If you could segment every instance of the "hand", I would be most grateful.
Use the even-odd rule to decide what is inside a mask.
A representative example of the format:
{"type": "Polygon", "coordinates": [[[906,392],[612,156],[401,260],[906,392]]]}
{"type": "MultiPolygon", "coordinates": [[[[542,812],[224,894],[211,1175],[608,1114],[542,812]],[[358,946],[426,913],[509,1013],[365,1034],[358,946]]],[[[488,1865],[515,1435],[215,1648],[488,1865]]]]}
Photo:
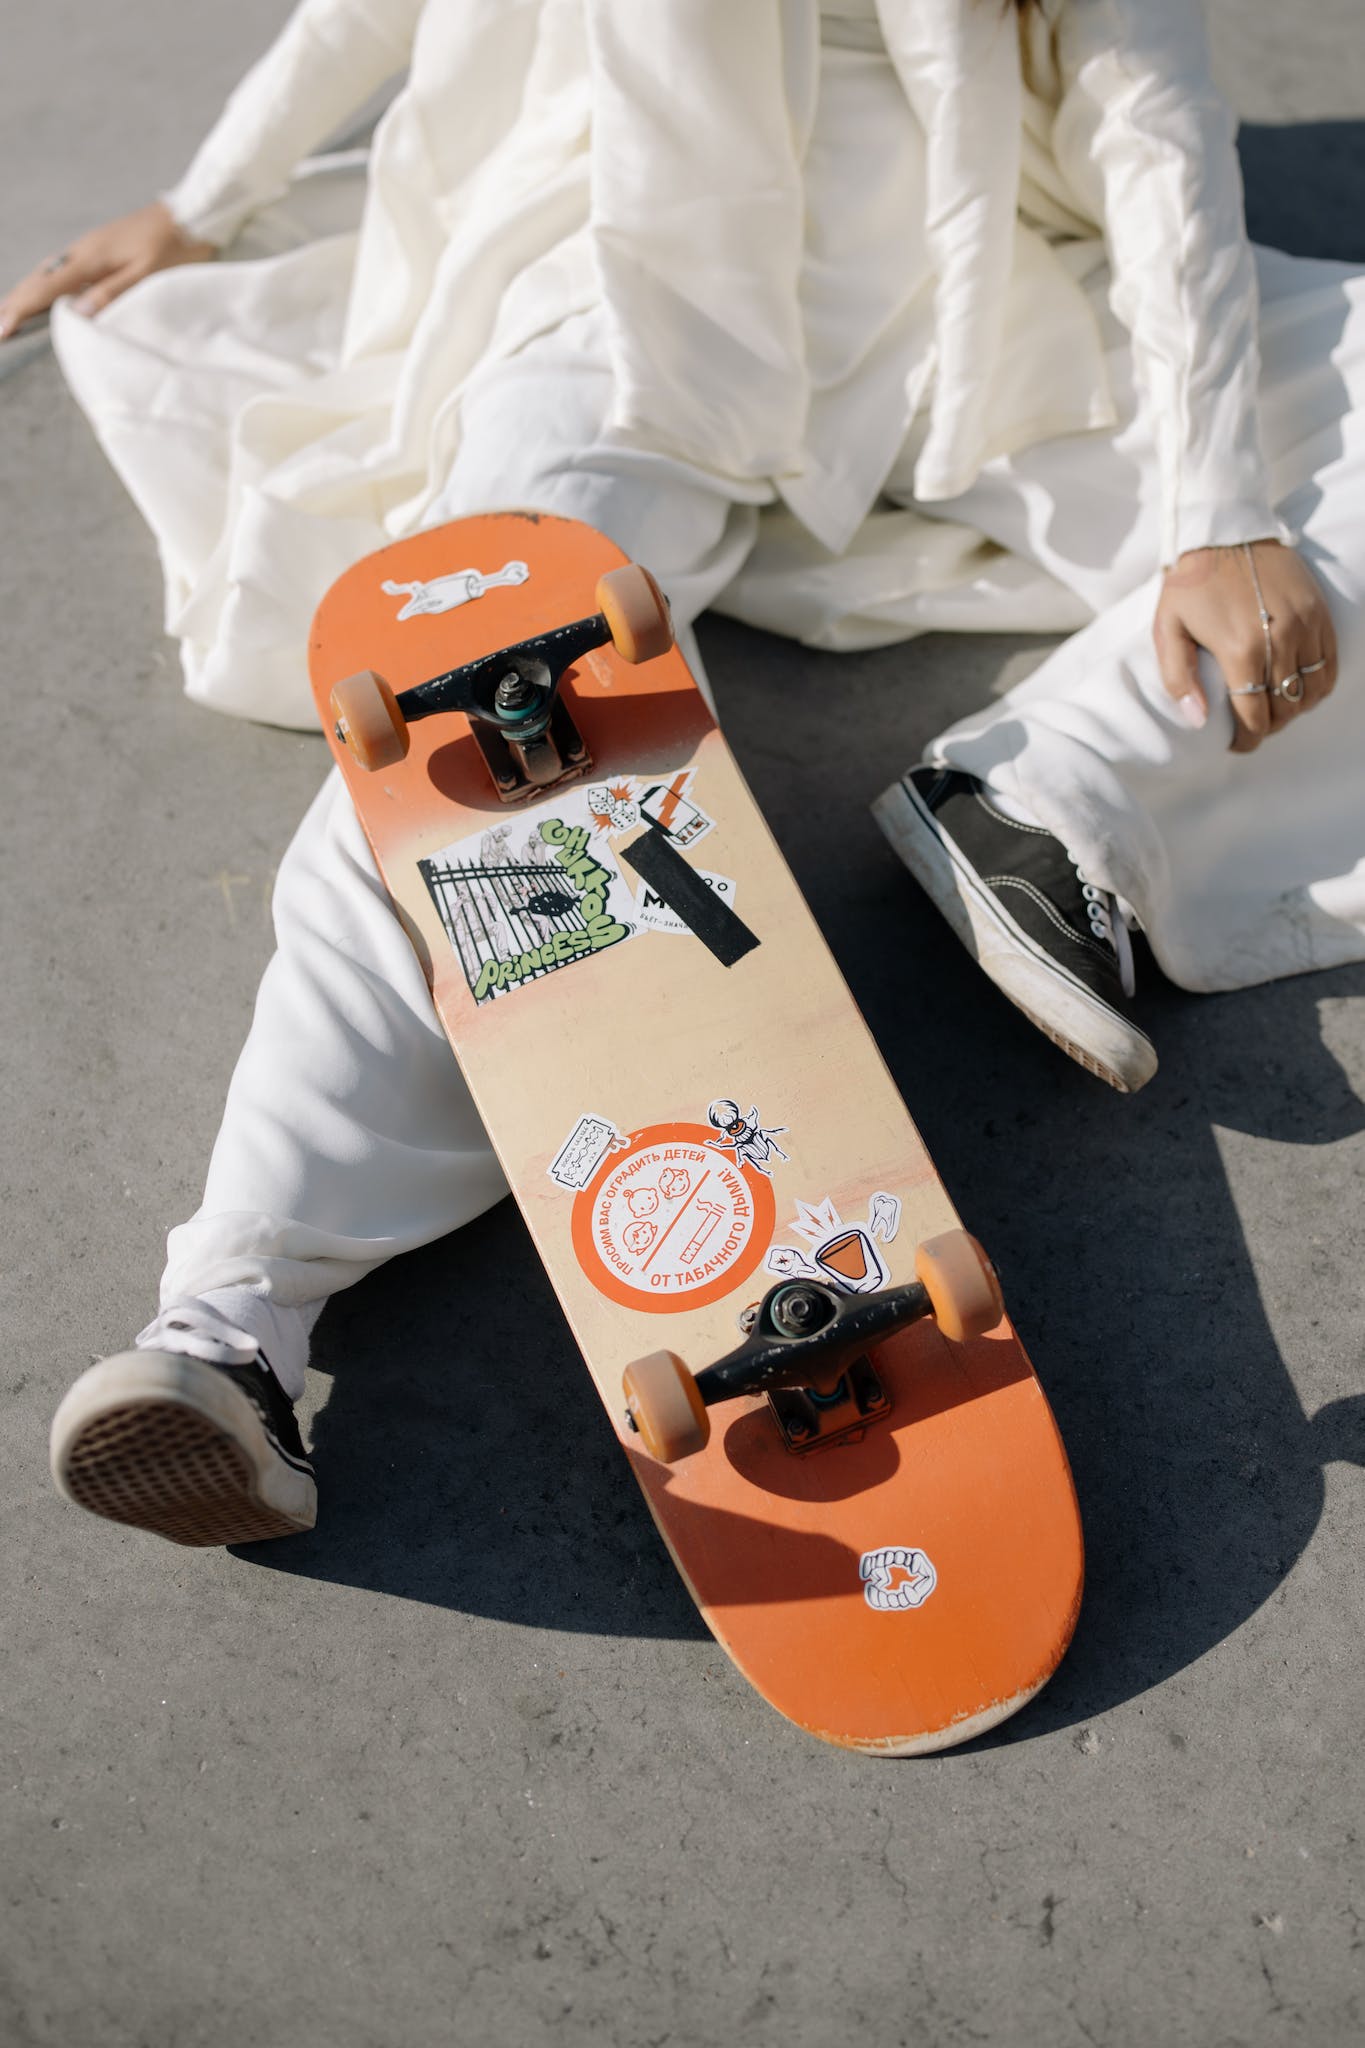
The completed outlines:
{"type": "Polygon", "coordinates": [[[214,244],[194,239],[176,223],[165,204],[159,201],[82,235],[36,269],[0,299],[0,340],[12,335],[23,323],[48,310],[58,297],[79,292],[77,311],[96,314],[132,285],[153,272],[185,263],[209,260],[219,252],[214,244]]]}
{"type": "Polygon", "coordinates": [[[1266,674],[1266,639],[1247,551],[1241,546],[1197,549],[1185,554],[1166,573],[1154,623],[1154,637],[1164,686],[1190,724],[1202,727],[1209,712],[1198,668],[1198,649],[1208,650],[1224,675],[1235,720],[1232,752],[1248,752],[1324,700],[1337,680],[1337,643],[1331,615],[1321,588],[1299,555],[1275,540],[1252,542],[1254,562],[1269,619],[1271,666],[1266,674]],[[1297,674],[1300,696],[1286,696],[1279,685],[1297,674]]]}

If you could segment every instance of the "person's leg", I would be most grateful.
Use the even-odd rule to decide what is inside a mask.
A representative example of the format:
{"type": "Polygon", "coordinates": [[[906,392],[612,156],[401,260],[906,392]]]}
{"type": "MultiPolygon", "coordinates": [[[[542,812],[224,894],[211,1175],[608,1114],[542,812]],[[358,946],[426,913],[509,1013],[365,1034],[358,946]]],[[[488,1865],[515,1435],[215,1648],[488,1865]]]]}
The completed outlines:
{"type": "MultiPolygon", "coordinates": [[[[1051,943],[1054,910],[1086,939],[1130,905],[1164,970],[1189,989],[1222,989],[1360,957],[1365,951],[1365,856],[1356,766],[1365,737],[1365,543],[1365,280],[1339,266],[1263,256],[1262,432],[1280,510],[1332,603],[1341,649],[1341,681],[1332,699],[1250,756],[1229,754],[1230,717],[1221,677],[1204,662],[1212,715],[1203,730],[1186,725],[1163,689],[1150,633],[1158,589],[1150,439],[1136,414],[1118,435],[1047,444],[990,470],[952,515],[976,521],[998,544],[1026,551],[1095,607],[1100,616],[1055,652],[1028,681],[932,742],[925,759],[947,775],[912,770],[877,806],[883,828],[1005,993],[1090,1065],[1115,1056],[1115,1033],[1141,1056],[1119,992],[1117,958],[1104,962],[1103,986],[1051,943]],[[1110,1014],[1095,1024],[1108,1049],[1078,1026],[1078,1008],[1099,1017],[1052,966],[1070,970],[1110,1014]],[[1047,877],[1039,841],[1015,832],[1031,863],[1011,858],[1009,824],[1042,826],[1051,847],[1047,877]]],[[[1105,1076],[1132,1087],[1140,1066],[1105,1076]]]]}
{"type": "MultiPolygon", "coordinates": [[[[171,1233],[159,1313],[130,1352],[102,1362],[73,1387],[54,1422],[53,1470],[62,1489],[93,1510],[193,1543],[246,1540],[312,1525],[313,1479],[292,1423],[292,1403],[302,1391],[310,1330],[326,1298],[399,1252],[439,1237],[498,1199],[505,1185],[440,1026],[415,954],[393,911],[339,776],[332,774],[282,863],[274,901],[278,942],[230,1090],[199,1213],[171,1233]]],[[[480,378],[467,394],[461,446],[428,523],[509,504],[592,519],[658,573],[684,633],[747,546],[752,514],[679,466],[617,456],[597,443],[611,384],[592,329],[575,324],[480,378]]]]}

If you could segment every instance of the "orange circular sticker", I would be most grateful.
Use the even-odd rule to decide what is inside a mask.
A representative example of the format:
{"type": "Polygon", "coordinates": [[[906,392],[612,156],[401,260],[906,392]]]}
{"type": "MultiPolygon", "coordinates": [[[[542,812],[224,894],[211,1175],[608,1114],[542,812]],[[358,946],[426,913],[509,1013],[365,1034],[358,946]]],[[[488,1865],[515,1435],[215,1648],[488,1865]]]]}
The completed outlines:
{"type": "Polygon", "coordinates": [[[721,1299],[756,1269],[770,1244],[775,1226],[775,1201],[769,1178],[751,1165],[741,1165],[713,1142],[714,1133],[704,1125],[660,1124],[632,1133],[625,1148],[610,1154],[588,1187],[575,1197],[572,1219],[572,1239],[581,1268],[600,1292],[621,1305],[650,1312],[680,1312],[721,1299]]]}

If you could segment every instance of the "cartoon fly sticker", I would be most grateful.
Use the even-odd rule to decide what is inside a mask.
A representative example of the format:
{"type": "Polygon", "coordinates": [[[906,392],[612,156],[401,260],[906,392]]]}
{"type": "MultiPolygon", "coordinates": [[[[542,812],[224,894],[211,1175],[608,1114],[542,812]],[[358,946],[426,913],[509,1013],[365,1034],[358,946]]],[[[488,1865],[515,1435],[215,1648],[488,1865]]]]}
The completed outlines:
{"type": "Polygon", "coordinates": [[[477,1004],[493,999],[627,940],[635,929],[629,915],[634,901],[605,845],[590,846],[592,833],[582,792],[570,792],[562,801],[524,813],[473,838],[454,843],[418,863],[477,1004]]]}
{"type": "Polygon", "coordinates": [[[756,1106],[752,1106],[747,1116],[741,1113],[738,1102],[723,1098],[712,1101],[708,1109],[708,1120],[721,1136],[706,1141],[710,1147],[732,1153],[738,1164],[754,1166],[766,1175],[771,1173],[769,1162],[773,1157],[786,1160],[789,1155],[772,1141],[787,1131],[786,1126],[762,1127],[756,1106]]]}
{"type": "Polygon", "coordinates": [[[456,571],[427,582],[398,583],[386,580],[381,586],[386,595],[406,597],[407,601],[396,615],[399,623],[414,617],[445,613],[480,598],[493,588],[523,585],[529,578],[529,567],[525,562],[512,560],[499,571],[487,573],[472,568],[456,571]]]}
{"type": "Polygon", "coordinates": [[[798,1200],[798,1215],[788,1229],[805,1240],[808,1251],[789,1245],[776,1245],[768,1252],[767,1270],[785,1279],[798,1276],[818,1279],[846,1294],[873,1292],[889,1284],[889,1270],[878,1246],[894,1240],[900,1224],[901,1204],[897,1197],[880,1190],[870,1198],[866,1218],[862,1223],[846,1224],[828,1198],[814,1206],[798,1200]]]}
{"type": "Polygon", "coordinates": [[[936,1588],[937,1576],[932,1563],[921,1549],[909,1546],[887,1546],[863,1554],[859,1569],[867,1604],[877,1612],[902,1613],[921,1607],[936,1588]]]}

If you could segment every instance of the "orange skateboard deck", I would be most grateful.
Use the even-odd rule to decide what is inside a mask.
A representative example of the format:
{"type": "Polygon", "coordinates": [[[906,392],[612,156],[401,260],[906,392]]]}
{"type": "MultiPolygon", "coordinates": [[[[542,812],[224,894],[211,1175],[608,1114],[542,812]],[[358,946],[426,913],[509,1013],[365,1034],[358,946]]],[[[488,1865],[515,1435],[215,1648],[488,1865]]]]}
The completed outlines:
{"type": "Polygon", "coordinates": [[[419,955],[450,1041],[636,1479],[703,1618],[741,1671],[776,1709],[816,1737],[854,1749],[904,1756],[966,1741],[1021,1708],[1049,1678],[1069,1644],[1081,1597],[1083,1540],[1068,1462],[1045,1395],[995,1295],[988,1333],[954,1342],[929,1314],[867,1345],[856,1369],[811,1376],[811,1399],[787,1389],[742,1392],[705,1408],[710,1439],[671,1462],[651,1454],[628,1412],[622,1377],[637,1358],[664,1352],[686,1361],[684,1394],[745,1341],[758,1304],[796,1283],[825,1315],[874,1317],[888,1288],[913,1293],[920,1244],[959,1231],[958,1219],[902,1099],[678,649],[630,663],[613,643],[571,649],[559,698],[590,765],[574,778],[501,799],[473,717],[451,708],[406,724],[406,758],[363,769],[331,705],[332,688],[356,670],[376,670],[397,693],[598,614],[597,580],[627,559],[598,532],[564,519],[506,514],[465,520],[406,539],[353,565],[321,602],[311,635],[310,668],[322,719],[393,900],[419,955]]]}

